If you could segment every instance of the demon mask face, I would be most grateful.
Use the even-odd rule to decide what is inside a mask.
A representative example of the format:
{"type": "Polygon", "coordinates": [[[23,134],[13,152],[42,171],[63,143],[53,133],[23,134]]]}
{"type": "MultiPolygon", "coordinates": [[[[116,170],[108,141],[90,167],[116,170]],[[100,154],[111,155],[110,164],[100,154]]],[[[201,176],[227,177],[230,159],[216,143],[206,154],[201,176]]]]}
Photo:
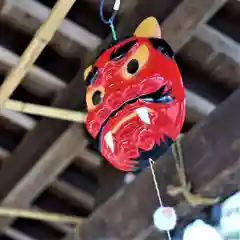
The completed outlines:
{"type": "Polygon", "coordinates": [[[124,171],[133,171],[148,165],[149,157],[155,160],[162,154],[176,138],[182,127],[185,116],[185,98],[183,85],[178,67],[174,59],[174,55],[172,49],[161,37],[161,32],[159,24],[155,18],[149,17],[142,22],[137,28],[133,36],[113,44],[100,54],[93,65],[87,68],[84,74],[87,87],[86,100],[88,111],[86,122],[86,126],[88,131],[97,142],[100,151],[104,158],[117,168],[124,171]]]}

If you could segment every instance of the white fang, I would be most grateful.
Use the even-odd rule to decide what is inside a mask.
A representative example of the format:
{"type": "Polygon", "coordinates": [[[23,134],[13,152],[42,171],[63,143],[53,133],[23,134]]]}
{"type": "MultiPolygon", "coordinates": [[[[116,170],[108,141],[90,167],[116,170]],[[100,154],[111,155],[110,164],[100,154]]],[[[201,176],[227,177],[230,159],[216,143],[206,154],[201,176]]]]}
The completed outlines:
{"type": "Polygon", "coordinates": [[[104,138],[107,145],[111,150],[113,153],[114,151],[114,143],[113,136],[111,131],[109,131],[105,136],[104,138]]]}
{"type": "Polygon", "coordinates": [[[141,120],[146,123],[148,124],[152,123],[150,121],[148,110],[147,107],[143,107],[136,109],[136,112],[141,120]]]}

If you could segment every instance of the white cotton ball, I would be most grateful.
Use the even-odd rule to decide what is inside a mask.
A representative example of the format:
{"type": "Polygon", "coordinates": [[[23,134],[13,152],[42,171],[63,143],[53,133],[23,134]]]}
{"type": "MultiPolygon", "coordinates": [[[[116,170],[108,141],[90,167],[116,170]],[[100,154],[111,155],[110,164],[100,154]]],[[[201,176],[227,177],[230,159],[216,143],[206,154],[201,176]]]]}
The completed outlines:
{"type": "Polygon", "coordinates": [[[175,228],[177,220],[177,216],[175,211],[174,208],[168,207],[159,207],[155,212],[153,216],[154,222],[154,224],[158,230],[163,231],[169,231],[175,228]]]}
{"type": "Polygon", "coordinates": [[[222,203],[222,216],[224,216],[228,215],[230,210],[234,208],[240,208],[240,192],[237,192],[222,203]]]}
{"type": "Polygon", "coordinates": [[[186,227],[184,231],[183,240],[223,240],[223,239],[221,236],[217,231],[217,230],[209,225],[205,224],[202,220],[196,220],[191,224],[190,224],[186,227]]]}
{"type": "Polygon", "coordinates": [[[239,235],[240,237],[240,192],[237,193],[227,199],[222,205],[222,212],[220,222],[220,226],[221,232],[224,236],[235,235],[239,235]]]}

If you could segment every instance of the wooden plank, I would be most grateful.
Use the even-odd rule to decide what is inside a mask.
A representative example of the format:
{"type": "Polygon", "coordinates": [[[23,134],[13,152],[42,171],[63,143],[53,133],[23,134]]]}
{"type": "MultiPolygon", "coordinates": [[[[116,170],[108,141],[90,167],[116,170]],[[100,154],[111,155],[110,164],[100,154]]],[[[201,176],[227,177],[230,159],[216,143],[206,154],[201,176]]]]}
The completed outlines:
{"type": "Polygon", "coordinates": [[[186,44],[179,55],[179,59],[186,64],[191,64],[192,68],[196,68],[204,71],[209,73],[211,77],[212,81],[221,83],[233,90],[239,87],[240,81],[240,64],[236,63],[233,59],[230,58],[225,54],[221,52],[216,52],[207,44],[194,37],[190,42],[186,44]]]}
{"type": "MultiPolygon", "coordinates": [[[[82,148],[82,152],[84,150],[80,144],[83,140],[83,133],[79,125],[74,124],[63,133],[54,144],[50,147],[34,166],[25,173],[24,177],[22,177],[6,196],[1,200],[1,206],[5,206],[19,208],[29,208],[30,205],[33,199],[43,192],[46,187],[54,181],[57,175],[61,173],[69,164],[73,159],[79,150],[79,148],[82,148]]],[[[0,229],[4,228],[12,222],[14,218],[0,218],[0,229]]]]}
{"type": "Polygon", "coordinates": [[[201,1],[197,0],[184,0],[171,14],[164,22],[162,26],[163,34],[164,38],[168,41],[176,53],[178,51],[190,40],[196,29],[199,25],[208,21],[228,0],[205,0],[201,1]]]}
{"type": "Polygon", "coordinates": [[[186,89],[186,98],[187,108],[186,119],[187,121],[195,123],[203,119],[207,116],[215,109],[216,105],[210,101],[204,98],[190,90],[186,89]]]}
{"type": "MultiPolygon", "coordinates": [[[[36,66],[33,66],[25,78],[22,83],[23,87],[38,96],[44,97],[49,96],[61,90],[66,87],[66,83],[65,83],[60,79],[56,77],[50,73],[36,66]]],[[[8,50],[0,46],[0,71],[5,73],[11,68],[17,64],[19,60],[19,57],[15,54],[8,50]]]]}
{"type": "Polygon", "coordinates": [[[0,117],[4,118],[11,122],[12,123],[16,124],[18,126],[22,127],[24,129],[28,130],[28,131],[33,129],[36,126],[37,122],[37,121],[30,117],[24,114],[16,112],[6,109],[0,109],[0,117]]]}
{"type": "Polygon", "coordinates": [[[71,202],[75,202],[78,205],[80,205],[89,210],[93,210],[95,200],[93,196],[89,194],[84,191],[77,188],[65,181],[61,180],[58,180],[53,182],[51,191],[52,191],[56,193],[56,195],[66,196],[71,202]]]}
{"type": "Polygon", "coordinates": [[[8,229],[7,227],[4,231],[5,235],[9,237],[14,240],[38,240],[35,238],[29,237],[29,236],[21,232],[20,231],[13,228],[8,227],[8,229]]]}
{"type": "Polygon", "coordinates": [[[208,26],[201,26],[196,32],[196,36],[183,47],[178,56],[180,60],[186,64],[191,64],[192,67],[208,72],[211,76],[212,81],[219,82],[226,85],[231,89],[235,89],[239,87],[240,83],[240,45],[221,33],[214,29],[208,26]]]}
{"type": "MultiPolygon", "coordinates": [[[[222,195],[229,194],[240,187],[238,182],[229,179],[235,174],[239,174],[240,164],[240,127],[239,129],[240,113],[235,109],[238,109],[240,98],[240,90],[238,90],[223,103],[204,120],[197,125],[187,134],[183,140],[184,163],[187,170],[187,175],[194,187],[194,191],[206,195],[222,195]]],[[[122,189],[116,194],[105,204],[95,211],[92,215],[82,227],[81,237],[83,240],[98,239],[135,239],[145,239],[138,237],[152,226],[152,215],[154,211],[158,206],[158,200],[151,173],[147,168],[133,183],[122,189]]],[[[175,162],[171,151],[168,151],[154,166],[162,198],[165,205],[175,206],[179,217],[183,217],[192,212],[192,208],[180,197],[171,197],[166,194],[166,188],[168,184],[175,185],[179,185],[179,180],[176,174],[175,162]]]]}

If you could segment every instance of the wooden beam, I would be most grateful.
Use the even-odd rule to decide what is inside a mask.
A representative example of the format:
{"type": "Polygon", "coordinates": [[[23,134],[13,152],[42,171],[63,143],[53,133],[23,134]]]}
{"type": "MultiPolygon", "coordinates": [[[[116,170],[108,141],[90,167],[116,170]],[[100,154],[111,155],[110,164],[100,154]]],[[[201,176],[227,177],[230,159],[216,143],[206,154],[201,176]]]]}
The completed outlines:
{"type": "Polygon", "coordinates": [[[237,63],[240,64],[240,44],[224,34],[210,26],[206,24],[201,24],[197,29],[194,35],[196,37],[203,42],[207,44],[212,48],[215,53],[223,53],[227,56],[229,57],[237,63]]]}
{"type": "Polygon", "coordinates": [[[240,83],[240,45],[231,39],[214,29],[206,25],[202,25],[197,29],[195,37],[188,42],[182,49],[178,55],[179,59],[186,64],[190,65],[194,68],[200,69],[204,71],[209,73],[212,78],[212,81],[219,82],[227,86],[233,90],[239,87],[240,83]]]}
{"type": "MultiPolygon", "coordinates": [[[[6,0],[4,5],[1,10],[2,17],[10,21],[15,24],[20,24],[26,28],[34,32],[38,29],[41,23],[47,18],[49,14],[51,9],[45,6],[37,1],[33,0],[22,0],[21,3],[17,0],[6,0]],[[27,14],[28,18],[25,17],[27,14]]],[[[63,41],[63,48],[67,46],[69,42],[73,41],[82,46],[90,50],[94,50],[101,43],[101,39],[82,27],[80,27],[72,21],[68,19],[65,19],[59,28],[57,32],[63,36],[62,39],[65,37],[69,41],[63,41]]]]}
{"type": "Polygon", "coordinates": [[[57,180],[56,182],[55,180],[51,186],[54,188],[50,191],[52,191],[56,193],[56,195],[66,196],[71,202],[75,202],[77,205],[81,205],[82,206],[90,211],[92,211],[94,207],[95,201],[94,197],[84,191],[77,188],[65,181],[61,180],[57,180]]]}
{"type": "Polygon", "coordinates": [[[186,98],[187,106],[186,115],[186,119],[187,121],[195,123],[203,119],[207,116],[215,109],[216,105],[210,101],[204,98],[190,90],[186,89],[186,98]]]}
{"type": "MultiPolygon", "coordinates": [[[[61,80],[50,73],[34,65],[30,70],[26,77],[24,79],[22,83],[23,87],[25,88],[36,95],[39,96],[43,97],[50,96],[54,93],[56,93],[66,87],[66,83],[61,80]]],[[[6,73],[9,69],[13,67],[18,63],[19,59],[19,57],[15,54],[8,50],[0,46],[0,71],[6,73]]]]}
{"type": "Polygon", "coordinates": [[[9,227],[5,229],[4,232],[7,237],[9,237],[14,240],[38,240],[35,238],[33,238],[21,232],[20,231],[10,227],[9,227]]]}
{"type": "Polygon", "coordinates": [[[208,21],[228,0],[205,0],[201,1],[197,0],[184,0],[171,14],[164,22],[162,26],[163,36],[170,44],[176,53],[190,40],[196,29],[199,25],[208,21]]]}
{"type": "MultiPolygon", "coordinates": [[[[57,194],[58,196],[60,193],[61,197],[63,195],[70,199],[70,200],[75,202],[78,204],[76,205],[81,205],[85,207],[87,209],[91,211],[94,207],[94,202],[95,200],[93,196],[87,193],[83,190],[81,190],[75,187],[69,183],[63,180],[57,179],[55,179],[51,184],[51,186],[50,191],[57,194]]],[[[10,152],[2,148],[0,148],[0,159],[7,162],[7,158],[10,156],[10,152]]],[[[84,143],[82,143],[86,141],[82,141],[81,148],[78,148],[76,155],[80,154],[80,152],[82,153],[85,148],[85,144],[84,143]]],[[[96,162],[99,162],[100,157],[94,156],[93,161],[95,158],[96,162]]],[[[85,164],[89,164],[85,158],[82,162],[83,165],[85,160],[85,164]]],[[[76,129],[70,128],[69,130],[70,132],[76,129]]],[[[94,166],[93,164],[93,168],[96,168],[95,164],[94,166]]],[[[84,152],[88,153],[87,151],[84,152]]],[[[90,164],[91,166],[91,161],[90,164]]]]}
{"type": "MultiPolygon", "coordinates": [[[[0,180],[2,183],[0,186],[0,199],[3,199],[14,187],[17,183],[34,165],[42,157],[44,153],[53,143],[66,129],[70,123],[66,121],[63,121],[51,119],[42,119],[39,123],[24,139],[18,147],[4,164],[0,170],[0,180]],[[22,167],[16,168],[16,162],[22,167]]],[[[82,70],[77,75],[67,88],[58,94],[53,104],[55,107],[59,107],[71,109],[80,109],[84,107],[84,83],[82,79],[82,70]]]]}
{"type": "Polygon", "coordinates": [[[31,130],[36,126],[37,122],[37,121],[30,117],[24,114],[16,112],[6,109],[0,109],[0,116],[4,118],[22,128],[27,130],[27,131],[31,130]]]}
{"type": "MultiPolygon", "coordinates": [[[[194,186],[194,191],[206,195],[222,195],[229,194],[240,187],[238,182],[231,180],[231,177],[240,173],[240,143],[239,139],[240,133],[239,123],[240,119],[240,113],[235,109],[238,109],[240,98],[240,90],[238,90],[223,103],[218,107],[204,120],[198,124],[187,134],[183,140],[182,146],[184,154],[184,162],[186,169],[188,178],[194,186]]],[[[85,240],[92,239],[104,239],[108,238],[115,239],[145,239],[146,235],[145,231],[152,227],[152,217],[153,213],[159,204],[155,188],[153,186],[153,181],[150,169],[146,169],[133,183],[122,189],[118,192],[105,204],[95,211],[89,219],[83,224],[82,228],[81,239],[85,240]]],[[[179,180],[176,174],[175,161],[171,151],[168,151],[154,166],[158,182],[160,185],[161,196],[165,205],[175,206],[179,219],[191,213],[192,209],[181,197],[170,197],[166,192],[167,185],[179,185],[179,180]]]]}
{"type": "Polygon", "coordinates": [[[207,44],[197,38],[193,38],[190,42],[186,44],[179,54],[178,56],[180,60],[186,64],[191,64],[192,68],[196,68],[204,71],[209,73],[212,78],[211,79],[217,83],[221,83],[233,90],[239,87],[240,83],[240,64],[236,63],[233,59],[230,58],[225,54],[221,52],[216,52],[207,44]]]}
{"type": "MultiPolygon", "coordinates": [[[[5,206],[19,208],[29,208],[31,203],[35,197],[42,193],[46,187],[54,181],[57,175],[61,173],[70,163],[73,160],[80,148],[84,151],[84,147],[80,144],[83,140],[84,142],[82,128],[78,125],[73,125],[67,129],[49,149],[45,153],[34,166],[30,169],[25,174],[2,200],[1,202],[1,206],[5,206]]],[[[13,218],[0,218],[0,229],[1,229],[9,225],[13,220],[13,218]]]]}

